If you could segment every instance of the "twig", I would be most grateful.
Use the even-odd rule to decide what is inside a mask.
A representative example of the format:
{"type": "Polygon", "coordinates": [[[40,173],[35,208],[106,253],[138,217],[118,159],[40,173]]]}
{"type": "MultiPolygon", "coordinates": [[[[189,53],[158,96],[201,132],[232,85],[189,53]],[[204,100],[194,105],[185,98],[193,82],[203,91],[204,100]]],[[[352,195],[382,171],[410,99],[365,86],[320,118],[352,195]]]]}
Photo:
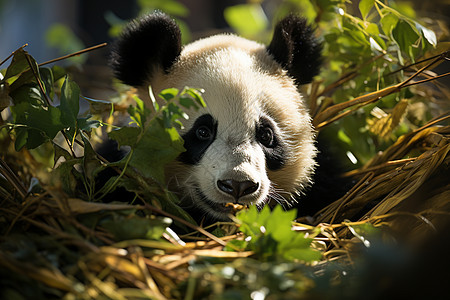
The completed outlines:
{"type": "Polygon", "coordinates": [[[415,82],[410,83],[403,86],[403,87],[407,87],[415,85],[424,83],[441,78],[450,75],[450,72],[447,73],[439,75],[429,78],[415,82]]]}
{"type": "Polygon", "coordinates": [[[446,51],[444,52],[431,57],[421,60],[403,67],[388,74],[385,76],[389,76],[399,72],[407,69],[413,66],[418,65],[427,61],[434,59],[438,57],[444,57],[444,59],[447,59],[448,54],[449,56],[450,51],[446,51]]]}
{"type": "Polygon", "coordinates": [[[406,163],[416,160],[416,157],[412,158],[409,158],[390,161],[365,169],[358,169],[346,172],[341,175],[343,177],[351,177],[369,172],[377,171],[377,170],[389,167],[395,167],[399,165],[403,165],[406,163]]]}
{"type": "MultiPolygon", "coordinates": [[[[331,123],[330,118],[334,121],[348,114],[347,112],[341,112],[348,108],[356,105],[360,105],[362,106],[377,101],[381,98],[391,94],[399,91],[403,88],[418,83],[410,83],[412,80],[425,70],[433,65],[439,61],[443,59],[447,59],[445,53],[436,57],[428,64],[420,69],[407,79],[402,82],[392,86],[387,87],[383,89],[370,93],[360,96],[348,101],[342,103],[336,104],[327,108],[318,114],[314,117],[313,124],[317,130],[331,123]],[[341,115],[337,114],[341,113],[341,115]]],[[[442,75],[427,79],[423,82],[434,80],[448,75],[448,73],[442,75]]]]}
{"type": "Polygon", "coordinates": [[[200,227],[192,224],[183,219],[180,218],[176,216],[170,214],[160,209],[150,205],[147,203],[145,203],[145,208],[153,211],[157,213],[171,218],[176,221],[181,223],[186,226],[194,230],[196,230],[215,241],[219,244],[225,247],[227,243],[212,234],[200,227]]]}
{"type": "Polygon", "coordinates": [[[316,96],[319,97],[326,94],[333,89],[336,88],[346,82],[350,80],[358,75],[358,70],[362,69],[364,66],[368,65],[381,58],[386,54],[383,53],[368,60],[364,62],[353,70],[348,72],[340,77],[340,78],[331,84],[324,88],[325,89],[316,96]]]}
{"type": "Polygon", "coordinates": [[[352,106],[360,104],[367,104],[376,101],[381,98],[395,92],[397,92],[400,88],[398,83],[397,85],[391,86],[378,91],[367,94],[360,96],[348,101],[331,106],[326,109],[322,112],[317,115],[313,122],[316,128],[320,124],[324,122],[329,118],[346,109],[352,106]]]}
{"type": "MultiPolygon", "coordinates": [[[[429,68],[436,63],[441,60],[446,59],[446,53],[444,53],[435,58],[433,61],[421,68],[406,80],[402,82],[399,86],[401,88],[405,87],[410,81],[416,77],[425,70],[429,68]]],[[[437,77],[433,77],[434,80],[437,77]]]]}
{"type": "Polygon", "coordinates": [[[428,122],[428,123],[421,127],[413,131],[415,133],[425,129],[426,128],[430,127],[436,124],[446,120],[450,118],[450,112],[448,111],[443,114],[439,116],[428,122]]]}
{"type": "Polygon", "coordinates": [[[107,43],[103,43],[101,44],[87,48],[84,49],[64,56],[47,61],[42,63],[38,64],[39,68],[41,66],[55,62],[66,59],[71,57],[80,55],[103,47],[107,46],[107,43]]]}

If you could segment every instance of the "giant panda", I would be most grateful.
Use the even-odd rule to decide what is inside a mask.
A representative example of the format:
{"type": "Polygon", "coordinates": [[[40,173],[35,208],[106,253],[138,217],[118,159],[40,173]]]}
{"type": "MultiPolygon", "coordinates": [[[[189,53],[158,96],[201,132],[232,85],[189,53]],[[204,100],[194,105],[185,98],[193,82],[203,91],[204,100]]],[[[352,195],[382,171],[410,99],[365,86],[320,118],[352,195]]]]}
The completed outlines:
{"type": "Polygon", "coordinates": [[[310,82],[319,71],[321,62],[321,44],[315,36],[314,31],[303,18],[291,15],[281,20],[276,26],[270,44],[266,45],[231,34],[221,34],[201,39],[182,47],[180,30],[176,22],[164,13],[156,12],[131,22],[117,41],[111,54],[111,63],[115,76],[124,83],[137,88],[141,97],[150,101],[148,94],[150,85],[155,96],[164,89],[173,87],[181,89],[186,86],[204,89],[203,98],[208,106],[196,110],[188,111],[189,119],[185,121],[180,132],[186,150],[166,170],[168,188],[179,195],[183,207],[214,220],[228,220],[230,211],[229,203],[262,207],[269,202],[278,203],[287,208],[292,206],[311,183],[316,165],[315,133],[309,113],[299,87],[310,82]]]}

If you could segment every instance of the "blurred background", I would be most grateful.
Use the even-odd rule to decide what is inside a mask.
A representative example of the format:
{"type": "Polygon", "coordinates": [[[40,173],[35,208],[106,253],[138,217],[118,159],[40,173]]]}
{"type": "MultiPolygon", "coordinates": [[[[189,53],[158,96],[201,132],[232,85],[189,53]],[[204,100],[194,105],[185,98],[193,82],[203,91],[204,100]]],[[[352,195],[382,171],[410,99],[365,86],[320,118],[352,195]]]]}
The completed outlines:
{"type": "Polygon", "coordinates": [[[30,44],[26,49],[36,58],[38,62],[48,60],[65,51],[79,50],[83,47],[105,42],[110,42],[117,34],[123,23],[144,13],[157,9],[165,11],[181,21],[196,35],[203,31],[212,31],[226,28],[227,24],[223,16],[224,7],[247,2],[243,0],[182,0],[178,1],[164,0],[138,0],[134,1],[110,0],[0,0],[0,57],[6,57],[14,50],[26,43],[30,44]]]}
{"type": "MultiPolygon", "coordinates": [[[[230,31],[230,20],[225,20],[224,11],[228,7],[251,2],[260,3],[264,13],[270,20],[280,6],[284,5],[288,8],[296,9],[303,6],[305,11],[299,13],[307,13],[307,5],[298,5],[298,3],[309,1],[299,0],[204,0],[134,0],[130,1],[116,0],[0,0],[0,59],[7,57],[10,53],[26,43],[30,44],[26,49],[40,62],[54,58],[59,55],[70,53],[92,45],[111,41],[120,31],[121,26],[127,21],[141,14],[158,9],[165,11],[177,19],[184,27],[184,42],[219,31],[230,31]],[[297,1],[297,5],[285,5],[297,1]]],[[[408,2],[417,12],[419,16],[449,21],[450,15],[450,0],[430,0],[426,1],[414,0],[408,2]]],[[[357,0],[353,3],[357,6],[357,0]]]]}

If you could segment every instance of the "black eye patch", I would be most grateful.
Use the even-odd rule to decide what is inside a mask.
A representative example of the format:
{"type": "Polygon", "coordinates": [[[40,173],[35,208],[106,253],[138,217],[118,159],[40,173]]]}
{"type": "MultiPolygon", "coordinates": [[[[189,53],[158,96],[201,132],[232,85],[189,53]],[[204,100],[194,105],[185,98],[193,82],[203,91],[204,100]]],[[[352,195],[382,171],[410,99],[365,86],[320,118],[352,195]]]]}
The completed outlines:
{"type": "Polygon", "coordinates": [[[214,119],[210,114],[205,114],[196,119],[191,129],[182,136],[184,142],[185,152],[181,153],[177,160],[187,164],[193,165],[198,163],[207,149],[211,144],[215,140],[217,131],[217,123],[214,119]]]}
{"type": "Polygon", "coordinates": [[[266,117],[261,117],[259,121],[256,126],[255,137],[257,142],[261,145],[266,158],[266,162],[267,168],[273,171],[277,170],[283,167],[286,159],[285,154],[285,147],[278,134],[272,121],[266,117]]]}

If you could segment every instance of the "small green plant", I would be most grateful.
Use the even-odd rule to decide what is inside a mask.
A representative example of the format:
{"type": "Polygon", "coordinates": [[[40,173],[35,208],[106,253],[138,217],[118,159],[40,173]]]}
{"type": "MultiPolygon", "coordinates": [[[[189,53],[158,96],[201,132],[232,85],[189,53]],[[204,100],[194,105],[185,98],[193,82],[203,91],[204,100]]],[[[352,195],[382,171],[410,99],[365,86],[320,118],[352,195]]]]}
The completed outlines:
{"type": "Polygon", "coordinates": [[[72,151],[75,143],[75,137],[83,132],[89,132],[100,125],[99,121],[91,120],[89,115],[85,117],[79,117],[79,108],[80,92],[77,84],[69,79],[60,68],[56,67],[52,69],[38,66],[35,60],[21,47],[15,52],[10,65],[6,70],[5,75],[1,83],[5,88],[12,101],[11,111],[12,117],[12,124],[5,125],[15,133],[15,149],[19,152],[22,148],[33,149],[49,141],[53,141],[59,132],[63,135],[72,151]],[[60,98],[55,99],[56,92],[60,98]],[[58,86],[62,80],[62,87],[58,86]],[[58,99],[59,105],[55,104],[58,99]]]}
{"type": "Polygon", "coordinates": [[[228,247],[232,246],[247,250],[254,251],[256,256],[261,260],[266,261],[278,260],[299,261],[309,263],[320,260],[321,256],[320,252],[313,249],[311,245],[314,236],[307,237],[302,233],[292,230],[292,222],[298,213],[296,209],[284,211],[282,207],[278,205],[272,211],[267,205],[260,211],[254,206],[250,207],[248,211],[241,211],[236,215],[240,225],[238,229],[246,235],[245,240],[233,240],[228,247]]]}

